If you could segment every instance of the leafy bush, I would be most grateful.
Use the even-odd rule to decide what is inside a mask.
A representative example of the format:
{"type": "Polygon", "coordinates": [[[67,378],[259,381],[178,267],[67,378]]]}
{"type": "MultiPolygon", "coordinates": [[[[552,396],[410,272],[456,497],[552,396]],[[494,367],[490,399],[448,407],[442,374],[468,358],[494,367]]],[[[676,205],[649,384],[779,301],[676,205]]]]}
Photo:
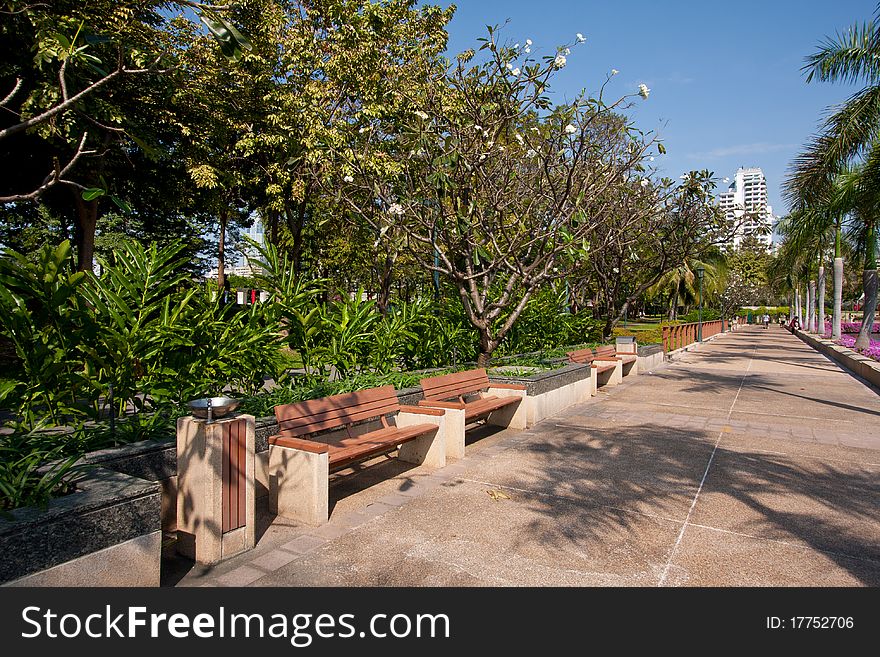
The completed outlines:
{"type": "Polygon", "coordinates": [[[34,433],[14,433],[1,437],[0,442],[0,514],[5,516],[9,510],[25,506],[44,506],[51,498],[72,491],[77,477],[82,472],[82,467],[78,466],[79,454],[63,457],[64,445],[47,446],[44,441],[35,438],[34,433]]]}
{"type": "Polygon", "coordinates": [[[131,406],[138,410],[168,410],[190,398],[216,392],[229,383],[235,391],[252,393],[262,387],[264,374],[278,377],[285,368],[275,324],[265,317],[260,306],[250,306],[247,311],[235,312],[233,307],[223,308],[182,275],[181,246],[146,247],[134,241],[121,244],[114,253],[114,263],[103,262],[104,273],[100,278],[84,272],[74,272],[70,247],[67,241],[54,249],[45,246],[34,263],[11,250],[0,261],[0,331],[13,343],[22,368],[0,387],[0,399],[15,405],[14,411],[28,427],[54,426],[85,418],[99,419],[109,411],[110,387],[117,416],[131,406]]]}
{"type": "Polygon", "coordinates": [[[567,311],[564,288],[557,289],[550,288],[536,292],[498,350],[498,355],[530,352],[551,349],[563,346],[597,341],[601,339],[602,322],[594,318],[587,312],[572,314],[567,311]]]}
{"type": "MultiPolygon", "coordinates": [[[[275,388],[270,391],[243,399],[238,410],[260,417],[271,416],[274,412],[274,406],[284,404],[295,403],[301,401],[388,385],[392,385],[398,390],[418,386],[421,379],[429,375],[421,372],[392,372],[383,374],[362,374],[334,381],[329,381],[319,378],[305,377],[275,388]]],[[[438,375],[446,373],[452,370],[437,370],[430,375],[438,375]]]]}
{"type": "Polygon", "coordinates": [[[79,293],[86,280],[86,273],[73,270],[70,243],[64,242],[56,248],[46,246],[41,249],[35,261],[13,251],[7,251],[0,260],[0,331],[13,344],[19,368],[7,374],[11,377],[0,390],[0,402],[14,403],[17,414],[30,426],[61,423],[68,415],[77,411],[78,398],[90,385],[89,376],[83,372],[82,344],[96,341],[97,325],[79,293]]]}
{"type": "Polygon", "coordinates": [[[662,343],[662,327],[655,327],[644,329],[628,328],[617,326],[613,331],[613,336],[631,336],[635,337],[637,344],[642,345],[655,344],[662,343]]]}
{"type": "MultiPolygon", "coordinates": [[[[721,320],[721,313],[719,310],[712,308],[704,308],[702,311],[702,322],[721,320]]],[[[698,322],[700,318],[700,314],[698,310],[693,310],[678,318],[681,323],[694,323],[698,322]]]]}

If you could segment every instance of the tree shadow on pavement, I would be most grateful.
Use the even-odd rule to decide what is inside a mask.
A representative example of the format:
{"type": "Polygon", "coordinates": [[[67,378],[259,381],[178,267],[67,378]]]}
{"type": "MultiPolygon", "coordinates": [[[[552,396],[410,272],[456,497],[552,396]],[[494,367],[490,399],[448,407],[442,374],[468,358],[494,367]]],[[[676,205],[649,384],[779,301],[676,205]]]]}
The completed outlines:
{"type": "MultiPolygon", "coordinates": [[[[600,554],[607,549],[645,551],[644,546],[620,547],[620,534],[644,535],[646,520],[681,529],[704,475],[717,433],[683,429],[672,430],[658,423],[602,429],[539,425],[535,438],[508,452],[507,471],[497,476],[499,485],[526,492],[516,497],[541,518],[532,518],[514,543],[513,550],[527,550],[527,543],[540,542],[545,549],[600,554]]],[[[721,444],[715,452],[691,521],[705,516],[704,525],[750,537],[781,541],[821,553],[865,585],[880,586],[880,485],[876,469],[844,461],[826,462],[746,449],[732,449],[721,444]]],[[[668,559],[672,544],[663,543],[648,559],[653,565],[668,559]]],[[[757,552],[752,559],[744,558],[742,570],[762,567],[757,552]]]]}

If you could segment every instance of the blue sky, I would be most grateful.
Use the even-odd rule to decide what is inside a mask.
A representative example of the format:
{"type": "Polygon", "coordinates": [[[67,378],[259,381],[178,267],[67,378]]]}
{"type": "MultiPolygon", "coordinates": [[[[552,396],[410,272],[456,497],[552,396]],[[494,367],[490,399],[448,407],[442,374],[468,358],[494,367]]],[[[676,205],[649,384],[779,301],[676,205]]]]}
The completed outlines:
{"type": "Polygon", "coordinates": [[[857,87],[824,83],[806,84],[800,70],[805,58],[827,37],[874,16],[876,0],[795,1],[791,0],[738,0],[731,2],[662,1],[630,0],[626,2],[535,0],[459,0],[457,12],[449,27],[449,50],[452,55],[476,44],[476,39],[486,34],[485,25],[501,24],[510,19],[498,39],[524,43],[526,38],[533,39],[533,56],[554,53],[557,45],[573,42],[578,31],[588,39],[573,50],[554,84],[556,100],[574,97],[582,88],[595,92],[611,68],[621,71],[607,88],[612,97],[635,92],[640,82],[652,89],[648,101],[639,100],[631,112],[642,130],[658,130],[669,153],[655,161],[666,175],[676,178],[687,170],[708,168],[719,178],[731,177],[739,166],[760,166],[767,176],[769,199],[777,215],[786,213],[779,190],[789,163],[818,127],[827,107],[844,101],[857,87]]]}

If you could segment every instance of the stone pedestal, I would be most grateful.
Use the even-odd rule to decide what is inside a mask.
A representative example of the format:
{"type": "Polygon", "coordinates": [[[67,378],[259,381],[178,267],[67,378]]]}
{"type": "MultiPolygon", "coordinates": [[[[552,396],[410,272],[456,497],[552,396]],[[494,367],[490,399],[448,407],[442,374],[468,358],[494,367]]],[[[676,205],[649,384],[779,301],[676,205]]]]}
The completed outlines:
{"type": "Polygon", "coordinates": [[[249,415],[238,415],[209,422],[191,416],[180,418],[177,425],[177,452],[178,474],[177,515],[177,551],[203,564],[211,564],[254,547],[255,541],[255,418],[249,415]]]}

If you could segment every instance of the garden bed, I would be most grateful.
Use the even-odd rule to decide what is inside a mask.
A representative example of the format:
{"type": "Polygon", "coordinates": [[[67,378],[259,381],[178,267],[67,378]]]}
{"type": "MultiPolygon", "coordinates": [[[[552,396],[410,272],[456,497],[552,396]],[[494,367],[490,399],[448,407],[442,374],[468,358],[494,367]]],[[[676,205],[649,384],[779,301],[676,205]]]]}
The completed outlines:
{"type": "Polygon", "coordinates": [[[46,508],[23,507],[9,512],[10,519],[0,519],[0,583],[5,585],[44,586],[158,586],[161,560],[160,488],[157,483],[97,467],[78,483],[75,492],[51,500],[46,508]]]}
{"type": "Polygon", "coordinates": [[[846,369],[860,377],[880,389],[880,362],[869,357],[858,353],[847,347],[822,338],[811,335],[801,331],[793,332],[803,341],[838,363],[846,369]]]}

